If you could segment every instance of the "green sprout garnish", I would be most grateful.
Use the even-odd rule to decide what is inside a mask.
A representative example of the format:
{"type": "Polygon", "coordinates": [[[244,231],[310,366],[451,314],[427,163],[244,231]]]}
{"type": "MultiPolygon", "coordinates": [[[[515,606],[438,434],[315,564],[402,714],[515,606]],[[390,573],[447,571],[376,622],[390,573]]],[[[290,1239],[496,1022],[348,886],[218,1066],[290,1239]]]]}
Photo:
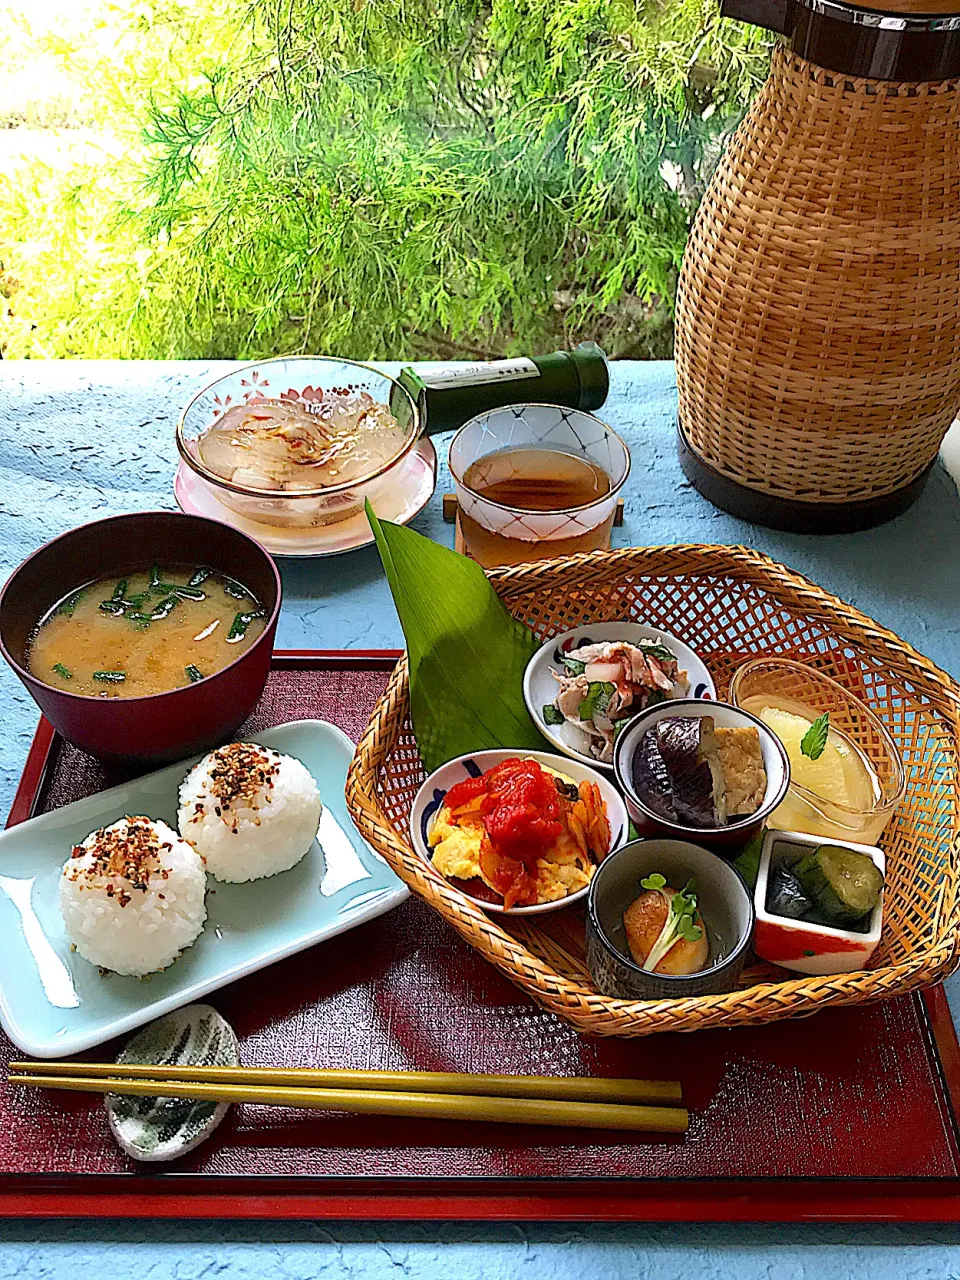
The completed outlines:
{"type": "Polygon", "coordinates": [[[822,754],[827,744],[829,729],[829,713],[824,712],[814,721],[801,740],[801,752],[813,761],[817,760],[822,754]]]}
{"type": "Polygon", "coordinates": [[[194,586],[160,582],[157,587],[158,591],[171,595],[175,595],[181,598],[201,602],[206,599],[206,593],[194,586]]]}
{"type": "MultiPolygon", "coordinates": [[[[703,936],[703,928],[696,923],[697,909],[697,899],[691,878],[682,890],[674,893],[670,901],[668,916],[660,933],[641,968],[652,973],[675,944],[682,939],[689,942],[698,942],[703,936]]],[[[654,873],[641,880],[642,887],[661,892],[666,886],[666,880],[660,873],[654,873]]]]}
{"type": "Polygon", "coordinates": [[[56,613],[67,616],[72,616],[77,605],[86,593],[86,589],[82,588],[69,595],[57,608],[56,613]]]}
{"type": "Polygon", "coordinates": [[[250,623],[255,619],[265,617],[265,610],[261,608],[247,613],[237,612],[226,637],[227,642],[238,640],[243,638],[250,623]]]}

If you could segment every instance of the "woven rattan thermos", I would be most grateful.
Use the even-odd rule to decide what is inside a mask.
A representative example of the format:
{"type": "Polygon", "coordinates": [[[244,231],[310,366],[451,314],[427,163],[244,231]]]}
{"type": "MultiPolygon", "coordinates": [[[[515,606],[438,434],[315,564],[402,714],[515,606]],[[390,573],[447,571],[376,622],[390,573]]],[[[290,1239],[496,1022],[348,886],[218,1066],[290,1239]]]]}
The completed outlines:
{"type": "Polygon", "coordinates": [[[689,480],[716,505],[754,522],[797,531],[839,532],[872,526],[903,511],[920,494],[960,403],[960,20],[960,0],[886,0],[886,13],[830,0],[722,0],[722,13],[779,31],[785,38],[774,52],[771,73],[720,162],[698,211],[684,258],[679,285],[676,346],[681,464],[689,480]]]}

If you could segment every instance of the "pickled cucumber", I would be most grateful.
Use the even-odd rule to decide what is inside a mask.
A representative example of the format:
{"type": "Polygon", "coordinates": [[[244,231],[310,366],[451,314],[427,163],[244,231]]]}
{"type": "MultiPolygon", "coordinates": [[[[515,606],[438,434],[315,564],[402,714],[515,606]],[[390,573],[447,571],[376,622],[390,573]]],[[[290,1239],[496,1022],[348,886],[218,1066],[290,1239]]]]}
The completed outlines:
{"type": "Polygon", "coordinates": [[[842,927],[859,922],[876,907],[884,881],[883,875],[871,858],[864,854],[843,847],[825,844],[803,857],[791,870],[804,893],[814,902],[829,923],[842,927]]]}

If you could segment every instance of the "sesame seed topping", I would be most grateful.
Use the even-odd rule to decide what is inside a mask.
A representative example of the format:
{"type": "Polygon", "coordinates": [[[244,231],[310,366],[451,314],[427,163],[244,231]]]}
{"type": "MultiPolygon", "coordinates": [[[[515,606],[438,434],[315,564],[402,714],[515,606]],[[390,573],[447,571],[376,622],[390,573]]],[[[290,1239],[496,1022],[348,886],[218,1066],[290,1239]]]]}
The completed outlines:
{"type": "Polygon", "coordinates": [[[214,811],[235,833],[238,829],[236,816],[229,811],[241,807],[257,810],[264,798],[263,793],[274,786],[273,778],[279,773],[280,765],[274,754],[253,743],[232,743],[212,753],[208,773],[209,792],[218,802],[214,811]]]}
{"type": "Polygon", "coordinates": [[[125,828],[99,828],[89,839],[86,846],[75,846],[71,851],[71,858],[89,858],[86,866],[70,867],[66,874],[82,888],[108,877],[115,877],[119,884],[109,878],[103,890],[109,898],[115,899],[120,907],[125,907],[133,899],[127,889],[147,890],[151,877],[158,873],[166,879],[166,871],[160,867],[159,852],[172,846],[168,843],[160,844],[153,823],[146,817],[127,817],[125,828]]]}

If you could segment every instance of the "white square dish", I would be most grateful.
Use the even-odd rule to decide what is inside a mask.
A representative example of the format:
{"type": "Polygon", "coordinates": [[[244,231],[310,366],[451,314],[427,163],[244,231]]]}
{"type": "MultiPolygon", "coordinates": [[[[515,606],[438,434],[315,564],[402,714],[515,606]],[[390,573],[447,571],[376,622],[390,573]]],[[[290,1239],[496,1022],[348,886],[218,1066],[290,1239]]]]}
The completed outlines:
{"type": "Polygon", "coordinates": [[[766,909],[767,888],[771,865],[790,848],[813,849],[828,844],[850,849],[870,857],[881,872],[885,874],[885,856],[879,848],[839,839],[768,829],[764,837],[754,895],[756,918],[754,950],[759,957],[783,968],[806,974],[823,975],[853,972],[864,969],[880,940],[882,925],[883,892],[871,916],[869,931],[861,932],[822,925],[775,914],[766,909]]]}

